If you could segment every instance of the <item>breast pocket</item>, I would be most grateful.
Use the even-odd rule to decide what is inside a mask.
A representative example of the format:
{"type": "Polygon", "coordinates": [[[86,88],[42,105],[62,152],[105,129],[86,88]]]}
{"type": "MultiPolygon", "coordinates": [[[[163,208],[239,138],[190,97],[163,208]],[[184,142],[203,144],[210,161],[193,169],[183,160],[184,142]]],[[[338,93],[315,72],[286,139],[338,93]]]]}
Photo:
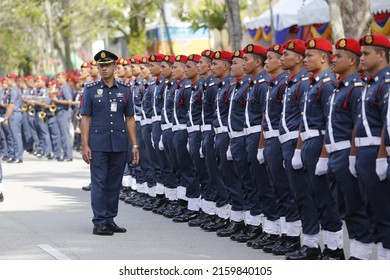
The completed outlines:
{"type": "Polygon", "coordinates": [[[93,110],[95,110],[99,112],[106,110],[106,107],[107,109],[109,105],[107,101],[102,98],[95,98],[93,101],[93,110]]]}

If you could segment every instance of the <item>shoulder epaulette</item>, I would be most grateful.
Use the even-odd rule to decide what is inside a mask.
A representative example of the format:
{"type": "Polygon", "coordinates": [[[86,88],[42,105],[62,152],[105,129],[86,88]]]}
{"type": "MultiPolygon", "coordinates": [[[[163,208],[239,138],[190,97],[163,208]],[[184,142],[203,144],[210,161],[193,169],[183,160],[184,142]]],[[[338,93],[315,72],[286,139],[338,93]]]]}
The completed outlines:
{"type": "Polygon", "coordinates": [[[127,87],[131,87],[130,86],[129,84],[122,81],[118,81],[118,83],[127,87]]]}
{"type": "Polygon", "coordinates": [[[323,83],[325,83],[331,80],[331,78],[329,77],[324,79],[323,78],[323,83]]]}
{"type": "Polygon", "coordinates": [[[187,86],[186,84],[184,88],[191,88],[193,86],[191,84],[187,84],[187,86]]]}
{"type": "Polygon", "coordinates": [[[354,85],[356,87],[363,86],[363,83],[361,82],[355,82],[354,85]]]}
{"type": "Polygon", "coordinates": [[[300,80],[303,81],[309,80],[309,77],[304,77],[300,80]]]}
{"type": "Polygon", "coordinates": [[[211,86],[216,85],[214,84],[216,83],[212,82],[208,84],[210,85],[208,86],[211,86]]]}
{"type": "Polygon", "coordinates": [[[88,88],[96,85],[100,82],[98,81],[94,81],[96,82],[92,82],[85,85],[88,87],[88,88]]]}

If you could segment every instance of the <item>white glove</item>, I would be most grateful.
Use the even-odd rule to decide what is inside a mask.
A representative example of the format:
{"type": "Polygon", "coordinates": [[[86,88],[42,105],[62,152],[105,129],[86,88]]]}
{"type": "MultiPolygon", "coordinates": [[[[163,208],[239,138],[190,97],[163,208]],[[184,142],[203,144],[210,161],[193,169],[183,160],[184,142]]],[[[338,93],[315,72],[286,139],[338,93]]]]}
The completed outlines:
{"type": "Polygon", "coordinates": [[[383,181],[387,176],[387,169],[388,167],[387,158],[377,158],[376,161],[376,173],[381,181],[383,181]]]}
{"type": "Polygon", "coordinates": [[[153,135],[151,135],[151,143],[154,150],[155,148],[155,144],[153,139],[153,135]]]}
{"type": "Polygon", "coordinates": [[[356,167],[355,169],[356,161],[356,156],[349,156],[349,170],[352,175],[357,178],[356,167]]]}
{"type": "Polygon", "coordinates": [[[163,151],[164,149],[163,140],[162,142],[162,137],[161,135],[160,140],[158,144],[158,147],[160,151],[163,151]]]}
{"type": "Polygon", "coordinates": [[[229,145],[226,153],[227,160],[229,161],[233,160],[233,159],[230,146],[229,145]]]}
{"type": "Polygon", "coordinates": [[[262,149],[258,148],[257,155],[257,159],[260,164],[263,164],[265,162],[264,155],[264,150],[265,149],[261,148],[262,149]]]}
{"type": "Polygon", "coordinates": [[[315,175],[320,176],[326,174],[328,169],[328,158],[326,158],[320,157],[316,165],[315,171],[315,175]]]}
{"type": "Polygon", "coordinates": [[[201,145],[199,150],[200,158],[204,158],[205,157],[203,153],[202,144],[201,145]]]}
{"type": "Polygon", "coordinates": [[[187,141],[187,143],[186,148],[189,153],[190,153],[190,148],[189,141],[187,141]]]}
{"type": "Polygon", "coordinates": [[[295,149],[294,154],[292,160],[292,166],[295,170],[303,168],[303,165],[301,157],[301,150],[299,149],[295,149]]]}

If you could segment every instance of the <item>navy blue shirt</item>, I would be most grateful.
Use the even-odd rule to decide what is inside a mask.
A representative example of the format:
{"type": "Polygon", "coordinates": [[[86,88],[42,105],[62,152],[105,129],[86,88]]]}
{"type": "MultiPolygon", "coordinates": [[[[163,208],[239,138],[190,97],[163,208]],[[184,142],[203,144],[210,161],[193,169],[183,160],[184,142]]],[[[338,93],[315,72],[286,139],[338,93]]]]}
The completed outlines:
{"type": "Polygon", "coordinates": [[[236,82],[231,94],[230,98],[230,102],[229,127],[229,131],[243,131],[245,124],[245,115],[247,99],[247,91],[250,85],[250,81],[251,75],[247,75],[241,79],[236,79],[236,82]]]}
{"type": "Polygon", "coordinates": [[[228,124],[229,104],[229,97],[233,89],[232,84],[234,85],[235,83],[235,79],[230,75],[227,76],[218,82],[218,90],[217,95],[215,99],[214,106],[215,113],[213,122],[213,126],[216,127],[225,126],[229,125],[228,124]]]}
{"type": "Polygon", "coordinates": [[[157,77],[155,83],[155,89],[153,92],[153,116],[160,116],[163,105],[164,98],[165,80],[164,78],[161,78],[157,77]]]}
{"type": "Polygon", "coordinates": [[[145,89],[143,97],[141,102],[142,114],[142,119],[150,119],[153,115],[153,108],[154,90],[156,89],[156,85],[155,82],[156,78],[151,78],[144,84],[145,89]]]}
{"type": "Polygon", "coordinates": [[[248,90],[247,91],[247,111],[249,119],[249,125],[246,119],[246,127],[250,127],[254,126],[261,125],[262,116],[262,112],[265,111],[265,102],[266,96],[268,89],[270,78],[266,71],[262,71],[254,77],[251,78],[248,90]]]}
{"type": "Polygon", "coordinates": [[[177,80],[172,80],[171,82],[167,81],[166,81],[164,89],[164,98],[162,110],[162,124],[166,124],[174,122],[173,121],[173,116],[174,102],[175,92],[177,85],[177,80]]]}
{"type": "Polygon", "coordinates": [[[190,102],[189,107],[190,105],[187,126],[200,125],[202,124],[202,101],[203,85],[205,82],[205,80],[202,76],[198,81],[193,84],[192,85],[192,91],[190,99],[190,102]]]}
{"type": "Polygon", "coordinates": [[[132,89],[133,97],[134,109],[136,116],[142,117],[141,105],[144,93],[145,91],[144,82],[145,81],[141,78],[134,82],[134,85],[132,89]]]}
{"type": "Polygon", "coordinates": [[[214,104],[218,89],[217,84],[219,81],[214,75],[210,75],[205,81],[203,85],[202,100],[202,114],[203,124],[207,125],[208,124],[212,124],[212,123],[214,119],[214,104]]]}
{"type": "Polygon", "coordinates": [[[183,124],[187,124],[188,118],[188,113],[189,105],[192,89],[191,85],[191,81],[188,79],[182,79],[184,80],[178,82],[176,87],[174,99],[174,110],[173,123],[174,125],[183,124]]]}

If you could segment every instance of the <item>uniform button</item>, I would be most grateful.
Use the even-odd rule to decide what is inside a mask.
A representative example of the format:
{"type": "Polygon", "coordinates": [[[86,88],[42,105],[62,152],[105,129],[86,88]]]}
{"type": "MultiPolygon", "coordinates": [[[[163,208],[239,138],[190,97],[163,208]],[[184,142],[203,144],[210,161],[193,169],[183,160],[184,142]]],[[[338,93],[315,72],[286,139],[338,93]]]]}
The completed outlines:
{"type": "Polygon", "coordinates": [[[108,93],[111,95],[111,92],[108,93]]]}
{"type": "Polygon", "coordinates": [[[359,113],[358,118],[361,118],[361,114],[360,115],[359,113]]]}
{"type": "Polygon", "coordinates": [[[110,122],[110,124],[113,124],[113,122],[110,122]]]}
{"type": "Polygon", "coordinates": [[[125,130],[122,130],[122,132],[125,132],[125,130]]]}
{"type": "Polygon", "coordinates": [[[97,101],[100,103],[101,101],[102,100],[97,101]]]}
{"type": "Polygon", "coordinates": [[[114,115],[110,114],[110,118],[111,117],[114,115]]]}
{"type": "Polygon", "coordinates": [[[110,131],[113,132],[113,130],[110,131]]]}

